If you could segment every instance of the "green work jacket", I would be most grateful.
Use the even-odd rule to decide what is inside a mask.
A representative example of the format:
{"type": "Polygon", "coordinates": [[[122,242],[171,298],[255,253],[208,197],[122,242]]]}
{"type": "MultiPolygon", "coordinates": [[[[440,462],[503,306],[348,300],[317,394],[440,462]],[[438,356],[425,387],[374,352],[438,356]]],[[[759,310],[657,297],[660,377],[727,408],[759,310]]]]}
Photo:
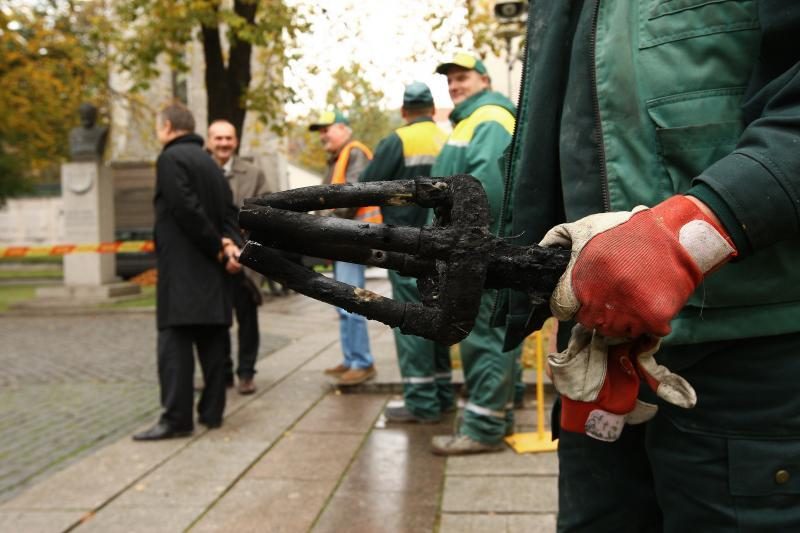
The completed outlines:
{"type": "Polygon", "coordinates": [[[438,177],[459,174],[470,174],[481,181],[488,197],[492,218],[491,230],[497,231],[503,195],[503,181],[502,168],[499,161],[510,141],[514,128],[514,116],[515,110],[512,102],[500,93],[485,90],[458,104],[451,113],[450,119],[454,126],[445,146],[437,158],[432,170],[432,175],[438,177]]]}
{"type": "MultiPolygon", "coordinates": [[[[741,256],[708,277],[672,323],[672,332],[664,342],[676,345],[800,332],[800,46],[800,2],[789,0],[600,0],[581,2],[537,1],[530,14],[518,123],[506,167],[504,219],[513,218],[501,231],[522,246],[538,242],[553,225],[600,211],[628,210],[637,205],[652,206],[680,192],[695,195],[711,206],[731,234],[741,256]]],[[[506,313],[507,345],[520,342],[528,331],[529,304],[524,294],[512,293],[499,304],[506,313]]]]}
{"type": "MultiPolygon", "coordinates": [[[[430,176],[432,166],[447,138],[446,133],[429,117],[420,117],[399,128],[380,142],[370,163],[360,176],[359,182],[402,180],[430,176]]],[[[413,206],[382,206],[381,211],[384,219],[384,223],[401,226],[421,227],[426,223],[429,209],[413,206]]]]}

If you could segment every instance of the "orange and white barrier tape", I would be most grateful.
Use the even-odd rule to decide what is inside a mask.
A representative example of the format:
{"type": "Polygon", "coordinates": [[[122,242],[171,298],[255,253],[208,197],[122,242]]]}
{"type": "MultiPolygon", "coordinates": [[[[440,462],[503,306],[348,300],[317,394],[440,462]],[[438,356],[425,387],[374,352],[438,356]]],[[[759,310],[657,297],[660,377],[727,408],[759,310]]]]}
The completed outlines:
{"type": "Polygon", "coordinates": [[[40,246],[12,246],[6,247],[0,246],[0,259],[30,257],[61,256],[74,253],[121,253],[152,252],[156,249],[152,240],[144,241],[122,241],[80,244],[63,244],[40,246]]]}

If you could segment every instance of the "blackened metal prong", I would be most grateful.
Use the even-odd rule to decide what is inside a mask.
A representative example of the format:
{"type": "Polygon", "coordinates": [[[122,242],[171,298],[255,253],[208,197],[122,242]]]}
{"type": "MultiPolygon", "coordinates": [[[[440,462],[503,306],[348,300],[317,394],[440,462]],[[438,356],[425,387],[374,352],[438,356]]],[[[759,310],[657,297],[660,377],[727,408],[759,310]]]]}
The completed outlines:
{"type": "Polygon", "coordinates": [[[355,207],[371,205],[399,206],[416,204],[425,207],[432,207],[436,205],[451,205],[451,193],[446,180],[433,178],[419,178],[415,180],[404,180],[367,183],[313,186],[282,191],[259,197],[245,199],[245,206],[262,206],[293,211],[303,212],[340,207],[355,207]]]}
{"type": "Polygon", "coordinates": [[[439,309],[425,307],[421,305],[399,302],[370,291],[333,280],[288,260],[277,251],[250,240],[241,251],[240,262],[244,265],[263,274],[297,292],[357,314],[382,322],[392,327],[399,327],[403,333],[425,337],[447,345],[454,344],[466,336],[463,330],[448,323],[439,309]]]}
{"type": "Polygon", "coordinates": [[[239,216],[239,222],[242,227],[265,235],[276,234],[283,242],[296,240],[311,243],[320,243],[327,246],[333,245],[358,246],[398,252],[416,254],[419,249],[421,228],[397,227],[380,224],[375,224],[334,217],[326,217],[268,207],[251,206],[241,209],[239,216]]]}
{"type": "Polygon", "coordinates": [[[377,249],[356,245],[338,245],[315,242],[311,243],[301,240],[283,240],[276,233],[268,234],[255,232],[250,234],[250,240],[257,242],[265,246],[302,255],[377,267],[396,271],[402,275],[413,277],[418,277],[424,275],[433,275],[435,271],[435,260],[422,258],[413,255],[377,249]]]}
{"type": "Polygon", "coordinates": [[[392,327],[401,326],[405,313],[405,304],[395,302],[365,289],[359,289],[358,294],[353,286],[333,280],[285,258],[277,251],[250,240],[243,248],[240,257],[240,263],[267,276],[272,279],[297,292],[356,313],[376,319],[392,327]],[[375,303],[380,301],[382,305],[376,307],[375,303]]]}

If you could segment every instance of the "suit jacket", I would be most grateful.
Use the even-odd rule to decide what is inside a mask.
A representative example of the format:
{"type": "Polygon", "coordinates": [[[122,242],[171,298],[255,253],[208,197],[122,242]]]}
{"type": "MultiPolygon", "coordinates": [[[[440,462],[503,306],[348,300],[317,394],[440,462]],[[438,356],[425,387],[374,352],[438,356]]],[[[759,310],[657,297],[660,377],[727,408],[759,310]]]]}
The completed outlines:
{"type": "Polygon", "coordinates": [[[241,208],[245,199],[270,193],[269,186],[262,170],[252,163],[245,160],[238,156],[234,156],[232,166],[232,170],[230,174],[226,176],[233,195],[234,203],[241,208]]]}
{"type": "MultiPolygon", "coordinates": [[[[226,176],[228,183],[233,194],[233,199],[238,209],[241,208],[245,199],[270,193],[269,187],[264,173],[259,167],[238,156],[234,156],[231,168],[231,172],[226,176]]],[[[255,286],[259,290],[264,280],[264,276],[254,270],[244,267],[244,274],[255,286]]]]}
{"type": "Polygon", "coordinates": [[[154,234],[156,246],[158,272],[157,293],[157,324],[159,329],[185,325],[230,325],[232,313],[231,286],[232,278],[217,259],[223,235],[241,243],[241,237],[236,219],[237,209],[232,200],[231,192],[220,168],[204,150],[202,138],[195,134],[187,134],[169,142],[158,157],[154,200],[155,216],[154,234]]]}

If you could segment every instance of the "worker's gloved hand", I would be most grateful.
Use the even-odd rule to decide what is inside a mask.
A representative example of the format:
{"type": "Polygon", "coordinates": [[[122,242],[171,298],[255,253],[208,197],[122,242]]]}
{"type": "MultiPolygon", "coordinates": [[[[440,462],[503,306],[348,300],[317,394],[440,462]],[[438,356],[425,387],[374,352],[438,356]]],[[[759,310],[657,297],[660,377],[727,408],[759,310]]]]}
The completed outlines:
{"type": "Polygon", "coordinates": [[[548,360],[554,385],[562,396],[561,428],[567,431],[582,433],[599,440],[613,441],[619,438],[625,423],[635,424],[645,422],[655,415],[657,406],[637,400],[641,378],[664,400],[687,409],[696,405],[696,396],[694,390],[683,378],[669,371],[666,367],[657,364],[653,356],[660,345],[660,339],[646,336],[633,340],[609,339],[578,324],[574,327],[567,349],[563,352],[549,355],[548,360]]]}
{"type": "Polygon", "coordinates": [[[602,213],[589,216],[575,222],[559,225],[549,231],[540,244],[544,246],[558,246],[572,248],[572,257],[551,298],[551,311],[560,321],[575,317],[578,322],[609,337],[636,338],[646,334],[663,337],[671,331],[669,322],[681,309],[704,276],[736,255],[736,251],[726,231],[704,213],[688,197],[678,195],[650,208],[640,206],[629,212],[602,213]]]}

